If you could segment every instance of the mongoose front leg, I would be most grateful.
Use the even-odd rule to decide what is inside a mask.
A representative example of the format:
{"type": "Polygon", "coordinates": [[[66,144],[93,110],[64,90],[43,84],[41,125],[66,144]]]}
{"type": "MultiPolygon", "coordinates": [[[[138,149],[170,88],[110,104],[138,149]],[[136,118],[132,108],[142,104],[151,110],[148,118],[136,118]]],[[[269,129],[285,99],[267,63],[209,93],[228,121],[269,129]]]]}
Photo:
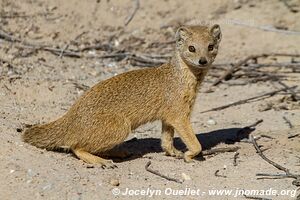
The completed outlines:
{"type": "Polygon", "coordinates": [[[162,122],[162,131],[161,144],[162,148],[165,152],[167,156],[170,156],[178,158],[183,158],[183,153],[175,148],[173,144],[174,130],[174,128],[173,127],[169,125],[164,122],[162,122]]]}
{"type": "Polygon", "coordinates": [[[191,162],[193,158],[194,157],[198,155],[202,150],[201,144],[199,142],[192,128],[191,124],[188,119],[183,119],[185,120],[177,120],[173,125],[175,129],[178,133],[180,137],[187,147],[188,149],[189,150],[184,153],[184,160],[187,162],[191,162]]]}
{"type": "Polygon", "coordinates": [[[88,152],[83,149],[79,148],[81,149],[72,149],[73,153],[80,159],[87,163],[92,164],[100,164],[102,168],[115,168],[117,167],[113,162],[112,160],[107,160],[100,157],[94,155],[88,152]]]}

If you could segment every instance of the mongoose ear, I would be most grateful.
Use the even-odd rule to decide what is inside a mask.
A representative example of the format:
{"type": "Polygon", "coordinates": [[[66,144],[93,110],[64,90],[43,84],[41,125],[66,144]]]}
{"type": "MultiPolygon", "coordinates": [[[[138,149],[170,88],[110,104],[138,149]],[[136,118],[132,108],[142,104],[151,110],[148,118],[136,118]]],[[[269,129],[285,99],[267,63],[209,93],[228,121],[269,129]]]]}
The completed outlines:
{"type": "Polygon", "coordinates": [[[183,27],[178,28],[177,32],[176,33],[176,37],[175,35],[176,42],[180,42],[178,43],[182,42],[188,38],[191,33],[189,31],[187,27],[181,26],[183,27]]]}
{"type": "Polygon", "coordinates": [[[211,33],[215,39],[218,43],[221,41],[222,35],[220,27],[218,24],[213,25],[210,29],[211,33]]]}

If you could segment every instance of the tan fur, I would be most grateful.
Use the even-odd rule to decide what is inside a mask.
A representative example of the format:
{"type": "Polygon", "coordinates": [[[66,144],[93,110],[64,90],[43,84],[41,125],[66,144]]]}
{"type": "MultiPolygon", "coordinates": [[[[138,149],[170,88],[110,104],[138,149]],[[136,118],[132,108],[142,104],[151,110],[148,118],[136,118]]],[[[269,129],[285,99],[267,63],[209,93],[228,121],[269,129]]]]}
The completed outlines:
{"type": "Polygon", "coordinates": [[[37,125],[27,130],[23,135],[24,141],[41,148],[45,148],[51,150],[62,147],[71,149],[77,157],[89,163],[98,163],[103,166],[110,165],[110,161],[91,154],[100,154],[120,144],[126,139],[130,132],[143,124],[156,120],[162,120],[162,147],[166,154],[171,156],[182,157],[188,162],[201,151],[201,146],[194,133],[190,121],[191,111],[195,100],[198,88],[217,54],[218,47],[221,37],[221,32],[218,25],[212,26],[187,26],[179,28],[176,34],[176,49],[173,57],[170,62],[155,68],[141,69],[124,73],[113,77],[97,84],[83,95],[77,101],[64,116],[53,122],[42,125],[37,125]],[[183,154],[173,146],[174,129],[178,133],[183,142],[187,145],[188,151],[183,154]],[[198,63],[199,59],[204,57],[208,60],[207,65],[203,66],[198,63]],[[195,52],[189,52],[189,45],[195,46],[195,52]],[[208,50],[209,43],[214,45],[213,51],[208,50]]]}

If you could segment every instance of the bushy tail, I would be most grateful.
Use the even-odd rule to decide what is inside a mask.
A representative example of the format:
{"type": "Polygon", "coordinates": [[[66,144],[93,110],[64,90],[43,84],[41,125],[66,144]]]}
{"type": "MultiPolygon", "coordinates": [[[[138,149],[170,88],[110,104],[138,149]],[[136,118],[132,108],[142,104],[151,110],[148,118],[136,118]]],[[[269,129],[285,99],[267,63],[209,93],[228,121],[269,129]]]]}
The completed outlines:
{"type": "Polygon", "coordinates": [[[49,150],[53,150],[58,148],[63,145],[63,135],[61,129],[57,123],[57,121],[42,125],[35,125],[24,132],[22,136],[23,141],[30,144],[40,148],[44,148],[49,150]]]}

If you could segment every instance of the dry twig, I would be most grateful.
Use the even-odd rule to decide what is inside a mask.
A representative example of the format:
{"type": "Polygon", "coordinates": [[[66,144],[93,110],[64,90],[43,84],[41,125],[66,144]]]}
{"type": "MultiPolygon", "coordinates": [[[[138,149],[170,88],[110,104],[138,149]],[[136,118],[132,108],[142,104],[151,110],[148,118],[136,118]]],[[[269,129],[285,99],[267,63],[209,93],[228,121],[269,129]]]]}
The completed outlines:
{"type": "Polygon", "coordinates": [[[300,134],[292,134],[294,135],[290,135],[289,134],[288,139],[290,139],[300,136],[300,134]]]}
{"type": "Polygon", "coordinates": [[[278,83],[285,88],[292,94],[292,98],[297,101],[300,100],[300,98],[298,94],[293,90],[296,88],[288,88],[290,87],[283,82],[279,80],[276,82],[278,83]]]}
{"type": "Polygon", "coordinates": [[[204,113],[214,111],[222,110],[232,106],[235,106],[251,102],[251,101],[258,100],[258,99],[261,100],[272,96],[280,92],[285,91],[289,89],[293,89],[297,87],[298,86],[292,86],[292,87],[276,90],[259,95],[249,98],[241,100],[225,105],[214,108],[204,111],[203,111],[199,113],[204,113]]]}
{"type": "Polygon", "coordinates": [[[221,153],[228,152],[234,152],[240,149],[240,147],[234,146],[236,147],[232,147],[216,148],[202,151],[202,155],[204,156],[208,156],[209,155],[221,153]]]}
{"type": "MultiPolygon", "coordinates": [[[[80,51],[76,50],[67,50],[69,45],[65,45],[62,49],[60,48],[51,47],[47,45],[38,44],[19,39],[9,34],[4,31],[0,30],[0,38],[8,42],[14,43],[17,48],[30,49],[46,51],[60,57],[64,56],[78,58],[86,58],[91,59],[89,58],[102,59],[116,59],[121,60],[125,58],[135,61],[143,66],[150,66],[159,65],[166,62],[170,57],[170,55],[163,55],[141,54],[130,52],[116,52],[103,55],[91,54],[84,54],[83,52],[87,50],[97,49],[100,48],[100,45],[97,45],[85,48],[80,51]]],[[[102,44],[101,47],[105,47],[102,44]]]]}
{"type": "Polygon", "coordinates": [[[289,119],[287,119],[284,115],[283,118],[286,123],[289,127],[291,130],[293,127],[293,125],[289,119]]]}
{"type": "Polygon", "coordinates": [[[288,169],[276,163],[269,159],[263,154],[256,141],[256,139],[255,141],[252,135],[250,135],[250,139],[252,142],[257,152],[261,158],[262,158],[270,164],[277,168],[278,169],[285,172],[287,174],[289,174],[290,173],[288,169]]]}
{"type": "Polygon", "coordinates": [[[172,178],[162,174],[159,172],[155,170],[149,168],[151,164],[151,161],[148,161],[145,166],[146,171],[150,172],[151,173],[161,177],[170,181],[176,182],[178,183],[182,183],[182,181],[178,179],[172,178]]]}
{"type": "Polygon", "coordinates": [[[21,40],[17,38],[16,38],[11,35],[0,29],[0,39],[3,39],[10,42],[21,42],[21,40]]]}
{"type": "Polygon", "coordinates": [[[90,87],[84,84],[80,83],[73,81],[75,82],[72,82],[76,88],[80,90],[87,91],[89,88],[90,90],[90,87]]]}
{"type": "Polygon", "coordinates": [[[292,177],[291,177],[285,174],[277,174],[261,173],[257,173],[256,176],[262,176],[257,178],[258,179],[277,179],[290,178],[294,178],[292,177]]]}
{"type": "Polygon", "coordinates": [[[237,160],[239,156],[239,152],[235,152],[233,160],[233,165],[236,166],[237,166],[237,160]]]}
{"type": "Polygon", "coordinates": [[[25,12],[3,12],[5,13],[1,13],[0,16],[2,18],[32,18],[38,16],[45,16],[45,17],[49,15],[53,15],[53,13],[47,12],[40,12],[35,14],[29,15],[25,14],[25,12]]]}
{"type": "Polygon", "coordinates": [[[227,178],[227,176],[223,175],[221,175],[219,174],[220,170],[219,169],[215,171],[214,175],[217,177],[227,178]]]}
{"type": "MultiPolygon", "coordinates": [[[[275,177],[280,177],[284,178],[284,177],[285,176],[285,178],[293,178],[296,179],[293,183],[293,184],[298,182],[296,181],[300,181],[300,175],[292,173],[291,173],[289,169],[284,167],[277,163],[271,160],[264,155],[257,143],[254,139],[252,135],[250,135],[250,139],[257,152],[258,155],[267,162],[272,165],[276,168],[286,173],[285,174],[285,175],[276,175],[275,177]]],[[[263,176],[272,176],[274,177],[273,175],[263,174],[263,176]]],[[[257,174],[260,175],[262,174],[257,174]]],[[[261,179],[263,178],[262,176],[261,179]]]]}
{"type": "Polygon", "coordinates": [[[274,138],[268,135],[264,134],[263,134],[259,136],[270,139],[274,139],[274,138]]]}
{"type": "Polygon", "coordinates": [[[296,54],[280,53],[271,53],[267,54],[263,53],[265,54],[260,54],[247,56],[247,57],[239,61],[235,64],[229,69],[219,78],[211,85],[214,86],[215,86],[219,84],[224,80],[228,80],[231,79],[232,75],[236,72],[240,70],[243,65],[247,64],[247,62],[251,60],[255,60],[259,58],[273,56],[281,56],[296,57],[300,57],[300,54],[296,54]]]}
{"type": "Polygon", "coordinates": [[[135,0],[135,7],[133,11],[127,18],[125,21],[125,26],[127,26],[131,21],[135,15],[140,6],[140,4],[139,0],[135,0]]]}
{"type": "Polygon", "coordinates": [[[258,197],[246,195],[242,195],[247,199],[251,199],[258,200],[273,200],[268,198],[262,197],[258,197]]]}

